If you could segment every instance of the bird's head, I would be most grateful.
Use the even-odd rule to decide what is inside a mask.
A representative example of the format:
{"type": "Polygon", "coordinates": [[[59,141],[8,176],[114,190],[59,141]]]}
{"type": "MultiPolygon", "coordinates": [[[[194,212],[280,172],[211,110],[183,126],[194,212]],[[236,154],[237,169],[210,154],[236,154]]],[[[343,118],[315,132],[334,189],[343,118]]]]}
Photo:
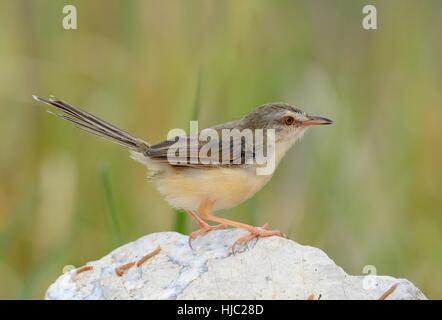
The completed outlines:
{"type": "Polygon", "coordinates": [[[303,136],[306,129],[312,126],[321,125],[328,125],[333,123],[333,121],[320,116],[312,116],[291,105],[283,103],[269,103],[259,107],[244,118],[244,126],[253,129],[274,129],[276,143],[286,143],[291,144],[303,136]]]}

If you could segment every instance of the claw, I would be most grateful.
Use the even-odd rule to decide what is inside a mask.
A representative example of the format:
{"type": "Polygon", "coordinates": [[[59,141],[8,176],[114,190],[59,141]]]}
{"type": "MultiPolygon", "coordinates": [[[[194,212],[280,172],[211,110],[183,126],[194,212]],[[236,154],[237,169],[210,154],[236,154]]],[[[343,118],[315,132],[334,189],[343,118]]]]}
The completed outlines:
{"type": "Polygon", "coordinates": [[[268,223],[266,223],[260,228],[254,228],[250,230],[250,234],[244,236],[235,241],[235,242],[232,246],[231,251],[232,249],[232,254],[236,254],[236,247],[245,243],[257,237],[262,237],[277,236],[287,238],[285,234],[284,235],[281,231],[275,230],[267,230],[268,226],[268,223]]]}
{"type": "Polygon", "coordinates": [[[193,250],[192,244],[192,240],[193,240],[199,236],[206,234],[209,232],[216,230],[223,229],[227,228],[228,226],[224,224],[220,224],[213,226],[207,225],[193,232],[189,235],[188,242],[191,249],[193,250]]]}

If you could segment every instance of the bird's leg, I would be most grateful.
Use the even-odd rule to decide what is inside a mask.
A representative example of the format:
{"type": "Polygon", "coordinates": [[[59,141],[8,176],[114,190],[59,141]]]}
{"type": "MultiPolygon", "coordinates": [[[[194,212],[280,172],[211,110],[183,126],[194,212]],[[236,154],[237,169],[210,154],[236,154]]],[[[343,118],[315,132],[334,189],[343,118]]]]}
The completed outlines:
{"type": "Polygon", "coordinates": [[[227,227],[227,225],[223,224],[219,224],[215,226],[212,226],[208,224],[203,220],[194,212],[190,210],[186,210],[186,212],[199,226],[201,228],[193,232],[189,235],[189,246],[192,247],[191,245],[191,241],[197,237],[199,236],[207,233],[214,230],[223,229],[227,227]]]}
{"type": "Polygon", "coordinates": [[[273,236],[286,237],[281,231],[277,230],[266,230],[269,224],[265,224],[260,228],[239,222],[234,221],[224,218],[215,216],[210,213],[213,205],[213,203],[205,202],[200,207],[198,211],[206,220],[216,222],[221,224],[238,228],[250,232],[248,235],[241,237],[234,243],[232,247],[232,251],[234,252],[236,246],[243,244],[252,239],[258,237],[266,237],[273,236]]]}

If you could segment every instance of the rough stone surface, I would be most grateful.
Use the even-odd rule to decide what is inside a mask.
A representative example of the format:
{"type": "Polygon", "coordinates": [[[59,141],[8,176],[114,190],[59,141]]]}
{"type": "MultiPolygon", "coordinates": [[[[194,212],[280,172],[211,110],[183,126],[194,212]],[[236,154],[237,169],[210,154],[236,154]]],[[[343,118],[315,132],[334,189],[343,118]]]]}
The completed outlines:
{"type": "Polygon", "coordinates": [[[46,294],[46,299],[306,299],[313,297],[323,299],[377,299],[396,283],[397,287],[386,299],[426,299],[423,293],[407,280],[394,278],[389,276],[349,276],[322,251],[316,248],[301,245],[293,241],[276,237],[253,240],[239,250],[234,256],[231,252],[231,244],[245,232],[235,229],[214,231],[193,241],[193,251],[188,244],[188,237],[174,232],[166,232],[151,234],[118,248],[98,261],[87,263],[94,268],[72,277],[73,271],[65,272],[49,288],[46,294]],[[126,270],[125,274],[120,277],[116,275],[115,268],[121,265],[138,259],[156,248],[161,246],[161,252],[139,267],[135,266],[126,270]]]}

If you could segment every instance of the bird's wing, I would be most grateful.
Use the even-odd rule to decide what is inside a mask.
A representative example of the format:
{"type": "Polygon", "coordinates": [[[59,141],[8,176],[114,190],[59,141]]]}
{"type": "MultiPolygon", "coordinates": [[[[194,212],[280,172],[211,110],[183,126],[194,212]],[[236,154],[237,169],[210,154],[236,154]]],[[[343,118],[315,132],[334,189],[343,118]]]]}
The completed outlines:
{"type": "Polygon", "coordinates": [[[199,167],[201,166],[210,167],[228,167],[246,165],[255,158],[255,151],[254,146],[239,137],[232,138],[231,143],[223,145],[219,139],[212,139],[208,141],[198,141],[188,136],[182,136],[180,137],[175,137],[175,140],[167,140],[155,145],[151,145],[145,155],[154,160],[168,163],[174,166],[199,167]],[[171,162],[170,155],[173,158],[171,162]]]}

